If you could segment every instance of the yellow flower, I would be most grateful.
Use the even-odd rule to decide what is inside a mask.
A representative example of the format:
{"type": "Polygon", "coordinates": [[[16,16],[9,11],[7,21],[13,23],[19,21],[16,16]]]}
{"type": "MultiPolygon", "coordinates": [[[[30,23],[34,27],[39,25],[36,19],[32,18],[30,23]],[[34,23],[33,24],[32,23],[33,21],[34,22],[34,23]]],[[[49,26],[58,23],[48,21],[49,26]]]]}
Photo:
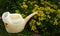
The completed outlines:
{"type": "Polygon", "coordinates": [[[58,8],[57,13],[58,18],[60,18],[60,8],[59,10],[58,8]]]}
{"type": "Polygon", "coordinates": [[[45,2],[43,1],[41,1],[41,4],[45,4],[45,2]]]}
{"type": "Polygon", "coordinates": [[[60,14],[60,9],[58,9],[57,12],[58,13],[60,14]]]}
{"type": "Polygon", "coordinates": [[[28,8],[28,6],[26,5],[22,5],[26,8],[28,8]]]}
{"type": "Polygon", "coordinates": [[[41,2],[41,4],[45,4],[45,1],[44,0],[40,0],[41,2]]]}
{"type": "Polygon", "coordinates": [[[52,17],[48,15],[48,18],[50,18],[52,17]]]}
{"type": "Polygon", "coordinates": [[[36,21],[37,25],[41,25],[41,22],[37,22],[36,21]]]}
{"type": "Polygon", "coordinates": [[[22,5],[21,8],[24,8],[22,5]]]}
{"type": "Polygon", "coordinates": [[[50,14],[50,12],[46,12],[46,14],[50,14]]]}
{"type": "Polygon", "coordinates": [[[29,4],[31,1],[28,1],[29,4]]]}
{"type": "Polygon", "coordinates": [[[51,5],[50,2],[45,1],[45,5],[46,4],[52,7],[53,7],[52,3],[51,5]]]}
{"type": "Polygon", "coordinates": [[[41,17],[40,19],[41,21],[46,19],[47,18],[41,17]]]}
{"type": "Polygon", "coordinates": [[[19,13],[19,10],[15,10],[16,13],[19,13]]]}
{"type": "Polygon", "coordinates": [[[47,6],[46,5],[45,10],[50,10],[51,8],[47,6]]]}
{"type": "Polygon", "coordinates": [[[37,10],[40,11],[45,10],[44,7],[38,7],[37,10]]]}
{"type": "Polygon", "coordinates": [[[33,30],[36,30],[36,26],[34,24],[31,29],[31,30],[35,31],[33,30]]]}
{"type": "Polygon", "coordinates": [[[57,17],[60,18],[60,14],[57,14],[57,17]]]}
{"type": "Polygon", "coordinates": [[[26,16],[24,14],[20,14],[24,17],[26,16]]]}
{"type": "Polygon", "coordinates": [[[33,19],[29,22],[30,26],[35,25],[35,22],[37,22],[33,19]]]}
{"type": "Polygon", "coordinates": [[[29,7],[26,5],[22,5],[21,8],[27,9],[29,7]]]}
{"type": "Polygon", "coordinates": [[[33,25],[31,20],[29,23],[30,27],[33,25]]]}
{"type": "Polygon", "coordinates": [[[56,18],[53,25],[58,25],[57,19],[56,18]]]}
{"type": "Polygon", "coordinates": [[[39,22],[40,21],[40,17],[38,17],[39,22]]]}
{"type": "Polygon", "coordinates": [[[56,10],[59,12],[60,12],[60,9],[56,10]]]}
{"type": "Polygon", "coordinates": [[[35,3],[36,3],[36,1],[32,1],[35,3]]]}
{"type": "Polygon", "coordinates": [[[27,7],[26,2],[22,2],[21,7],[21,8],[26,9],[28,8],[28,5],[27,7]]]}
{"type": "Polygon", "coordinates": [[[45,0],[41,0],[39,1],[43,1],[45,0]]]}
{"type": "Polygon", "coordinates": [[[35,12],[37,10],[33,9],[32,12],[35,12]]]}
{"type": "Polygon", "coordinates": [[[31,11],[34,12],[38,12],[37,7],[36,7],[31,11]]]}
{"type": "Polygon", "coordinates": [[[45,10],[44,7],[40,7],[40,10],[45,10]]]}
{"type": "Polygon", "coordinates": [[[42,17],[46,15],[42,12],[44,11],[39,11],[37,15],[42,17]]]}
{"type": "Polygon", "coordinates": [[[34,25],[36,21],[33,19],[32,18],[32,22],[34,25]]]}
{"type": "Polygon", "coordinates": [[[38,8],[39,7],[36,3],[34,6],[38,8]]]}
{"type": "Polygon", "coordinates": [[[39,15],[42,17],[45,15],[42,13],[39,15]]]}
{"type": "Polygon", "coordinates": [[[27,3],[24,2],[21,4],[25,5],[27,3]]]}
{"type": "Polygon", "coordinates": [[[52,13],[56,11],[57,10],[51,9],[50,10],[51,14],[52,13]]]}
{"type": "Polygon", "coordinates": [[[26,1],[28,0],[23,0],[26,1]]]}
{"type": "Polygon", "coordinates": [[[29,3],[32,5],[33,5],[37,2],[35,1],[29,3]]]}

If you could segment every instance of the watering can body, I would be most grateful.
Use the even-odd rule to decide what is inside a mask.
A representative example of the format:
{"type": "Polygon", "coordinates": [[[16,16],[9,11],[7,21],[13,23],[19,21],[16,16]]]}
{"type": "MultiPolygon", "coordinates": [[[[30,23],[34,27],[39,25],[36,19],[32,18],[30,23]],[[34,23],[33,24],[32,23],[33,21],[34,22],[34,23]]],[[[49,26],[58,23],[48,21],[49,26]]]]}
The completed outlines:
{"type": "Polygon", "coordinates": [[[26,24],[31,17],[37,13],[32,13],[32,14],[28,16],[24,19],[23,18],[21,15],[22,14],[18,14],[14,13],[12,14],[8,12],[5,12],[4,14],[3,12],[2,19],[4,23],[4,27],[5,26],[7,32],[10,33],[16,33],[21,32],[24,28],[26,24]]]}

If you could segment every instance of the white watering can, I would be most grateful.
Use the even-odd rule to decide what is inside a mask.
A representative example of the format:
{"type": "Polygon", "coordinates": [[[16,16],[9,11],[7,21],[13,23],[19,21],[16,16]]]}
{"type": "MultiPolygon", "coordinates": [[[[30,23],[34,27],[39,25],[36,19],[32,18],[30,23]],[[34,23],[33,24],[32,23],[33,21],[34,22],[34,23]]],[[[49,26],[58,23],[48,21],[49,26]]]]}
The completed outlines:
{"type": "Polygon", "coordinates": [[[23,18],[21,15],[21,14],[14,13],[12,14],[8,12],[5,12],[4,14],[3,12],[2,19],[4,23],[4,27],[5,26],[7,32],[10,33],[16,33],[21,32],[24,28],[29,19],[36,14],[38,13],[36,12],[35,12],[31,14],[24,19],[23,18]]]}

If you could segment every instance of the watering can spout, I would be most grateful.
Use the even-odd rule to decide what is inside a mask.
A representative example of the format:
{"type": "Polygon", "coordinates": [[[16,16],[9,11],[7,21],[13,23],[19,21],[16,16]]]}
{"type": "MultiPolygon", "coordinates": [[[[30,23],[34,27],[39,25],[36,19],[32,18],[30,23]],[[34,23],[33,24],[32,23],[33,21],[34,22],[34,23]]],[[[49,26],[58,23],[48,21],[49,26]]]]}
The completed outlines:
{"type": "Polygon", "coordinates": [[[36,12],[35,12],[31,14],[25,18],[25,22],[27,23],[31,17],[32,17],[36,14],[38,13],[36,12]]]}

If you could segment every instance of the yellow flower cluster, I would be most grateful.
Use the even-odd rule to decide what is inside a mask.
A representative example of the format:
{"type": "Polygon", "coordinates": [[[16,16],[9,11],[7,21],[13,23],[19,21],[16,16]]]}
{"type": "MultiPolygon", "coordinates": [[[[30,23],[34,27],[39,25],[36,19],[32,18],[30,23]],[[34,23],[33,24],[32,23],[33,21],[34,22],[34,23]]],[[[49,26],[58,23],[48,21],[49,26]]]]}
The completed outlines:
{"type": "MultiPolygon", "coordinates": [[[[31,30],[35,31],[35,32],[39,32],[37,31],[37,27],[36,26],[39,26],[40,27],[40,26],[43,26],[43,23],[46,24],[46,23],[43,22],[43,23],[41,21],[49,21],[52,25],[58,25],[59,24],[57,21],[59,20],[60,17],[60,9],[57,9],[57,6],[55,4],[51,4],[51,2],[47,2],[48,1],[40,0],[41,2],[39,2],[39,5],[37,4],[37,1],[28,1],[28,0],[24,0],[22,3],[20,3],[21,6],[20,6],[24,10],[26,9],[26,11],[24,11],[24,13],[22,12],[23,14],[22,15],[23,17],[26,17],[26,15],[24,15],[28,13],[38,12],[38,14],[32,17],[31,20],[29,21],[29,24],[31,28],[31,30]],[[30,9],[30,7],[27,7],[31,5],[31,7],[32,9],[30,9]],[[27,5],[26,3],[28,3],[27,5]],[[41,5],[43,5],[42,7],[41,5]],[[57,19],[55,19],[56,17],[57,19]],[[40,4],[42,4],[40,5],[40,4]],[[29,8],[27,9],[27,8],[29,8]],[[30,11],[32,11],[30,12],[30,11]],[[27,2],[26,2],[27,1],[27,2]],[[29,10],[30,10],[30,11],[29,10]],[[57,17],[58,17],[58,18],[57,17]],[[58,19],[58,20],[57,19],[58,19]]],[[[15,10],[16,13],[19,13],[19,10],[15,10]]],[[[47,29],[46,27],[45,29],[47,29]]]]}
{"type": "Polygon", "coordinates": [[[33,19],[29,22],[31,29],[32,30],[34,31],[37,30],[36,25],[35,27],[35,22],[37,22],[33,19]]]}
{"type": "Polygon", "coordinates": [[[50,7],[46,6],[45,9],[46,11],[52,9],[50,7]]]}
{"type": "Polygon", "coordinates": [[[33,5],[37,2],[35,1],[29,3],[32,5],[33,5]]]}
{"type": "Polygon", "coordinates": [[[49,3],[51,2],[44,1],[45,4],[51,6],[49,7],[54,7],[52,8],[57,9],[57,6],[54,4],[49,3]]]}
{"type": "Polygon", "coordinates": [[[45,1],[44,0],[40,0],[42,1],[40,3],[44,5],[45,3],[45,1]]]}
{"type": "Polygon", "coordinates": [[[26,1],[28,0],[23,0],[26,1]]]}
{"type": "Polygon", "coordinates": [[[44,13],[49,14],[51,13],[47,11],[47,12],[44,13]]]}
{"type": "Polygon", "coordinates": [[[26,2],[23,2],[21,5],[22,10],[23,9],[27,9],[28,7],[26,4],[26,2]]]}
{"type": "Polygon", "coordinates": [[[37,15],[43,17],[46,15],[42,12],[44,11],[39,11],[37,15]]]}
{"type": "Polygon", "coordinates": [[[21,14],[23,18],[27,15],[21,14]]]}
{"type": "Polygon", "coordinates": [[[40,23],[42,22],[36,22],[36,23],[38,26],[43,24],[40,23]]]}
{"type": "Polygon", "coordinates": [[[60,9],[58,9],[57,11],[58,15],[57,13],[58,18],[60,18],[60,9]]]}
{"type": "Polygon", "coordinates": [[[45,11],[49,11],[49,14],[51,12],[52,13],[56,11],[57,10],[55,10],[52,8],[48,6],[46,6],[45,9],[45,11]]]}
{"type": "Polygon", "coordinates": [[[58,21],[56,20],[59,20],[55,18],[53,26],[54,25],[58,25],[58,21]]]}
{"type": "Polygon", "coordinates": [[[36,22],[33,18],[30,22],[30,26],[35,25],[35,21],[36,22]]]}
{"type": "Polygon", "coordinates": [[[16,14],[17,13],[21,12],[19,10],[15,10],[16,14]]]}

